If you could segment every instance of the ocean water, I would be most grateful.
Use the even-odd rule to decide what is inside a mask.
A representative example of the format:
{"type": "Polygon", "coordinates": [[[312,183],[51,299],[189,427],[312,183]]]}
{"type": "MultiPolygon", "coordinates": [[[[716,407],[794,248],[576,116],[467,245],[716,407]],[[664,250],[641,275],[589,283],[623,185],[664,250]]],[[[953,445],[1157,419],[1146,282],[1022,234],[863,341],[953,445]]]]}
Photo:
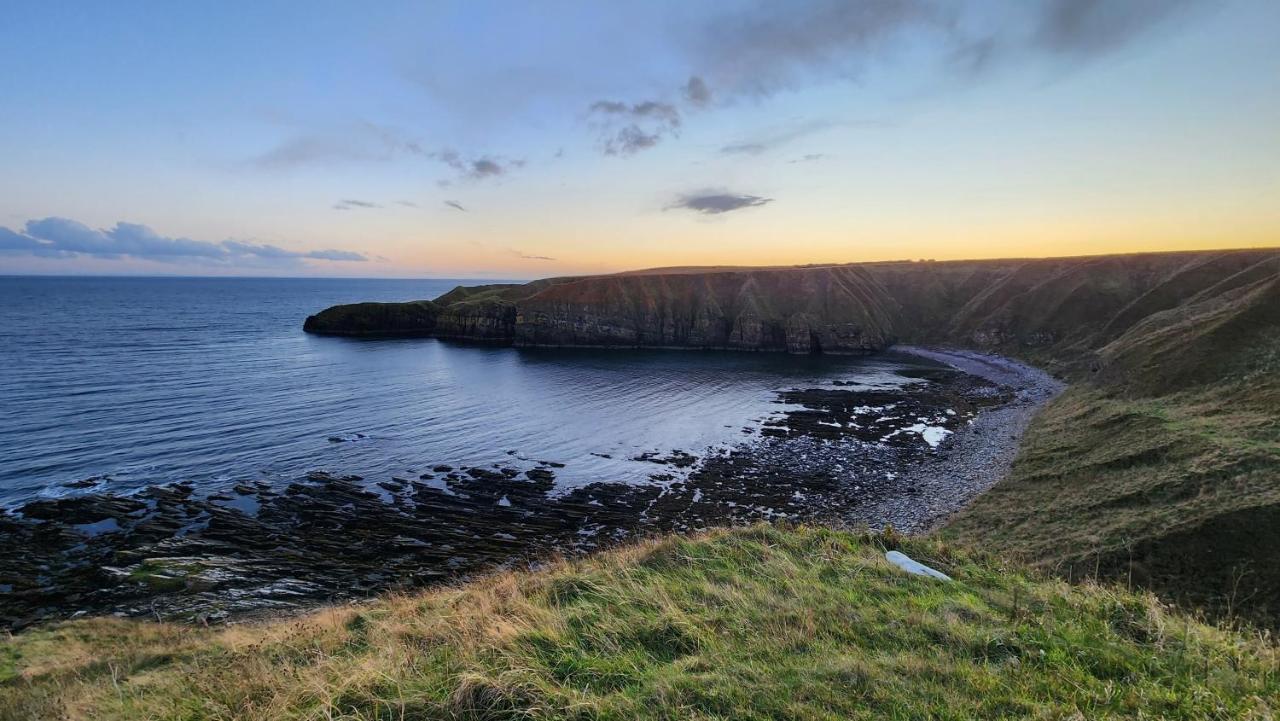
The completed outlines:
{"type": "Polygon", "coordinates": [[[567,486],[596,481],[646,482],[655,465],[630,459],[646,451],[684,450],[697,454],[744,441],[763,418],[780,411],[776,391],[850,381],[884,388],[906,383],[892,358],[811,357],[725,352],[540,350],[474,346],[427,339],[370,340],[315,337],[301,332],[304,317],[332,304],[365,300],[397,301],[435,297],[466,280],[103,278],[0,277],[0,504],[12,505],[34,497],[103,490],[125,492],[160,483],[189,480],[208,493],[245,480],[286,484],[316,470],[359,475],[371,482],[427,470],[435,464],[488,465],[518,457],[559,461],[558,482],[567,486]],[[93,489],[70,489],[66,484],[101,476],[93,489]]]}

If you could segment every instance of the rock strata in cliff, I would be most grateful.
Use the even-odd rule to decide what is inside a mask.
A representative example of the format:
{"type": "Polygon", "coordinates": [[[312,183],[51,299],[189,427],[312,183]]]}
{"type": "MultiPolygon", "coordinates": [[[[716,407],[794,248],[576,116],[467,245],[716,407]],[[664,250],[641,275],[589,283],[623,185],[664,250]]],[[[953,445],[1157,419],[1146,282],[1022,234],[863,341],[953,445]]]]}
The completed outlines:
{"type": "Polygon", "coordinates": [[[336,335],[413,335],[507,343],[527,347],[601,347],[720,349],[848,354],[874,352],[893,343],[894,305],[861,266],[825,267],[750,270],[708,273],[637,274],[544,280],[520,286],[504,285],[458,288],[427,304],[360,304],[335,306],[307,319],[304,331],[336,335]]]}
{"type": "Polygon", "coordinates": [[[559,284],[516,302],[518,309],[514,343],[523,346],[599,346],[718,349],[840,353],[864,353],[882,349],[893,341],[891,319],[863,270],[853,265],[832,268],[759,270],[694,274],[599,276],[559,284]]]}
{"type": "Polygon", "coordinates": [[[1068,371],[1080,371],[1103,362],[1098,352],[1151,317],[1191,301],[1201,302],[1274,274],[1280,263],[1280,251],[1272,250],[1183,252],[1057,259],[876,263],[802,267],[661,269],[603,276],[546,279],[530,283],[460,287],[432,301],[391,304],[365,303],[332,307],[306,320],[307,332],[343,335],[416,335],[541,347],[675,348],[834,353],[872,353],[899,341],[974,347],[1028,357],[1068,371]]]}

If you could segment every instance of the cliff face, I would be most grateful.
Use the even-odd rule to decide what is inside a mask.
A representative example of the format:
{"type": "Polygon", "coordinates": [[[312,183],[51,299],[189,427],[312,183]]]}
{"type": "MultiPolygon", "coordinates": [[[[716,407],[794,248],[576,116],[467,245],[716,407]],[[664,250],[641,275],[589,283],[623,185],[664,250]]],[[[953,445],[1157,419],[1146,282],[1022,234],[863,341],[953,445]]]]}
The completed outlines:
{"type": "Polygon", "coordinates": [[[423,335],[530,346],[662,347],[837,353],[872,353],[898,341],[960,345],[1017,354],[1065,370],[1082,370],[1102,364],[1101,350],[1157,314],[1210,299],[1280,272],[1280,250],[1148,254],[1067,259],[876,263],[831,266],[746,269],[669,269],[604,276],[547,279],[525,284],[460,287],[431,302],[335,306],[307,319],[307,332],[349,335],[423,335]]]}
{"type": "Polygon", "coordinates": [[[864,270],[853,265],[833,268],[770,270],[701,274],[599,276],[558,284],[517,302],[513,342],[523,346],[601,346],[703,348],[838,353],[863,353],[882,349],[893,341],[892,322],[881,302],[882,296],[864,270]]]}
{"type": "Polygon", "coordinates": [[[436,320],[433,335],[441,338],[484,342],[509,343],[513,335],[516,316],[516,307],[511,303],[498,300],[482,299],[456,303],[444,306],[436,320]]]}

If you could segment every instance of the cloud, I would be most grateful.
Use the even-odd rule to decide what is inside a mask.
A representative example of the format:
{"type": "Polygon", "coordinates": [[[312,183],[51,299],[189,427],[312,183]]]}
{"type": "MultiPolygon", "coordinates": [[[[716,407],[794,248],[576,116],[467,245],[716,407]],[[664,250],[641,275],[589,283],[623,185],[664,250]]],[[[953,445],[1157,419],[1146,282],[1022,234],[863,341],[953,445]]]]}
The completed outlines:
{"type": "Polygon", "coordinates": [[[935,4],[926,0],[816,0],[797,3],[761,3],[756,11],[728,13],[714,17],[696,34],[691,53],[706,71],[698,77],[709,76],[718,86],[734,94],[762,96],[812,80],[814,75],[855,75],[873,53],[905,31],[926,28],[945,29],[945,16],[935,4]]]}
{"type": "MultiPolygon", "coordinates": [[[[333,208],[337,210],[364,209],[374,209],[384,207],[374,202],[352,199],[343,199],[334,204],[333,208]]],[[[400,204],[404,204],[403,200],[400,204]]]]}
{"type": "Polygon", "coordinates": [[[683,89],[683,94],[686,100],[691,104],[697,107],[704,107],[710,103],[712,96],[711,90],[702,78],[696,75],[690,77],[683,89]]]}
{"type": "Polygon", "coordinates": [[[508,248],[507,252],[519,258],[532,260],[549,261],[555,261],[557,258],[541,255],[537,255],[527,254],[519,250],[512,248],[508,248]]]}
{"type": "Polygon", "coordinates": [[[428,155],[418,141],[396,129],[367,122],[361,122],[324,132],[299,135],[283,140],[275,147],[250,159],[250,165],[261,170],[285,171],[307,166],[389,161],[399,158],[428,155]]]}
{"type": "Polygon", "coordinates": [[[704,214],[719,214],[742,209],[762,206],[773,201],[774,199],[751,195],[707,191],[703,192],[684,195],[677,199],[668,209],[685,209],[704,214]]]}
{"type": "Polygon", "coordinates": [[[791,3],[761,3],[744,12],[738,7],[712,16],[684,37],[685,49],[698,73],[695,77],[716,86],[718,94],[729,97],[762,97],[816,83],[856,78],[900,51],[931,54],[943,71],[972,73],[1002,66],[1019,67],[1036,54],[1056,61],[1091,59],[1117,49],[1194,6],[1213,6],[1206,0],[1029,0],[952,2],[941,0],[811,0],[791,3]]]}
{"type": "Polygon", "coordinates": [[[810,153],[788,161],[789,163],[793,164],[817,161],[827,157],[826,153],[810,153]]]}
{"type": "MultiPolygon", "coordinates": [[[[722,146],[718,152],[727,155],[759,155],[802,138],[839,126],[855,124],[853,123],[835,123],[823,120],[814,120],[787,128],[773,130],[752,138],[742,140],[722,146]]],[[[873,123],[862,123],[858,125],[871,126],[873,123]]]]}
{"type": "Polygon", "coordinates": [[[0,255],[24,255],[57,256],[58,252],[54,249],[48,247],[36,239],[27,235],[13,231],[0,225],[0,255]]]}
{"type": "Polygon", "coordinates": [[[420,206],[416,203],[411,201],[405,200],[396,201],[396,204],[401,206],[413,208],[419,208],[420,206]]]}
{"type": "Polygon", "coordinates": [[[436,159],[455,171],[459,179],[470,180],[474,181],[503,176],[513,169],[520,168],[525,165],[525,161],[520,159],[507,159],[493,156],[483,155],[475,157],[465,158],[457,151],[452,149],[445,149],[431,154],[432,158],[436,159]]]}
{"type": "Polygon", "coordinates": [[[1070,55],[1088,55],[1107,51],[1119,46],[1193,4],[1197,0],[1046,0],[1034,38],[1038,47],[1051,52],[1070,55]]]}
{"type": "Polygon", "coordinates": [[[323,260],[343,262],[362,262],[368,259],[366,255],[353,251],[334,249],[307,251],[300,256],[305,258],[323,260]]]}
{"type": "Polygon", "coordinates": [[[651,100],[632,104],[609,100],[599,100],[589,105],[588,114],[599,135],[600,143],[605,154],[626,156],[656,146],[664,136],[677,135],[682,122],[679,110],[673,104],[651,100]]]}
{"type": "MultiPolygon", "coordinates": [[[[468,155],[451,148],[429,151],[417,140],[396,129],[367,122],[352,125],[325,133],[298,136],[284,141],[274,148],[252,159],[249,164],[259,169],[274,171],[291,170],[307,166],[381,162],[411,158],[422,158],[442,163],[454,171],[456,180],[478,180],[498,177],[525,165],[525,160],[506,158],[489,154],[468,155]]],[[[365,205],[363,201],[344,200],[335,205],[334,209],[347,210],[358,207],[381,207],[376,204],[365,205]]],[[[402,200],[401,205],[413,205],[402,200]]]]}
{"type": "Polygon", "coordinates": [[[467,212],[467,209],[461,205],[458,201],[452,200],[445,200],[443,204],[447,206],[463,212],[467,212]]]}
{"type": "Polygon", "coordinates": [[[57,217],[29,220],[21,232],[0,226],[0,254],[68,258],[87,256],[106,259],[130,258],[164,262],[194,262],[225,266],[294,264],[303,259],[334,261],[365,261],[368,257],[358,252],[333,249],[306,251],[294,251],[271,245],[232,240],[215,242],[163,236],[145,225],[121,222],[108,229],[95,229],[73,220],[57,217]]]}

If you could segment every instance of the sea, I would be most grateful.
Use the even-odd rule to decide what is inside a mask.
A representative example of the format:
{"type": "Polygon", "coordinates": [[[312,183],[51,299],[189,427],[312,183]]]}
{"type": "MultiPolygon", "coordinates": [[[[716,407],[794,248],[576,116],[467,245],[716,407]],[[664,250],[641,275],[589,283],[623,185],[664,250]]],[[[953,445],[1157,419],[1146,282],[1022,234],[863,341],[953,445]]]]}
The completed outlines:
{"type": "Polygon", "coordinates": [[[127,494],[152,485],[188,480],[206,494],[249,480],[285,485],[317,471],[362,477],[371,483],[425,471],[437,465],[490,466],[513,456],[564,463],[556,482],[566,487],[598,481],[648,482],[655,466],[635,459],[645,453],[718,452],[751,439],[763,421],[780,413],[779,390],[847,383],[887,389],[909,382],[893,357],[799,356],[771,353],[557,349],[527,349],[473,345],[429,339],[356,339],[312,336],[301,331],[306,316],[339,302],[429,300],[471,280],[53,277],[0,277],[0,506],[13,507],[33,498],[106,491],[127,494]]]}

